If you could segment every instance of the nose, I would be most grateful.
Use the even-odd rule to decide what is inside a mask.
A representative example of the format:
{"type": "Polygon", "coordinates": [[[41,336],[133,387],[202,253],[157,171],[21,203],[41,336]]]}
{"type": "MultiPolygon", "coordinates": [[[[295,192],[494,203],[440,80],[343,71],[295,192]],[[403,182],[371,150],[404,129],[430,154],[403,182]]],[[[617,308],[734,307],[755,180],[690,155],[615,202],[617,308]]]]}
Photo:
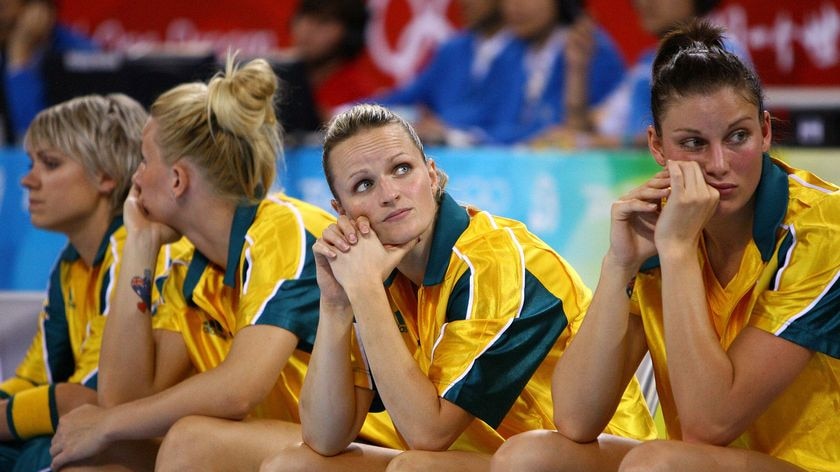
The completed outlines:
{"type": "Polygon", "coordinates": [[[710,146],[709,156],[708,154],[705,166],[706,174],[719,176],[725,174],[728,170],[728,162],[724,146],[720,144],[714,144],[710,146]]]}
{"type": "Polygon", "coordinates": [[[37,177],[36,169],[34,165],[33,165],[26,174],[22,177],[21,182],[22,186],[28,189],[32,189],[37,187],[39,180],[37,177]]]}
{"type": "Polygon", "coordinates": [[[138,182],[140,173],[141,173],[143,168],[143,164],[140,164],[136,169],[132,176],[131,180],[132,184],[139,187],[139,183],[138,182]]]}
{"type": "Polygon", "coordinates": [[[382,205],[388,205],[399,199],[399,192],[396,185],[391,179],[387,178],[381,178],[379,184],[380,198],[382,205]]]}

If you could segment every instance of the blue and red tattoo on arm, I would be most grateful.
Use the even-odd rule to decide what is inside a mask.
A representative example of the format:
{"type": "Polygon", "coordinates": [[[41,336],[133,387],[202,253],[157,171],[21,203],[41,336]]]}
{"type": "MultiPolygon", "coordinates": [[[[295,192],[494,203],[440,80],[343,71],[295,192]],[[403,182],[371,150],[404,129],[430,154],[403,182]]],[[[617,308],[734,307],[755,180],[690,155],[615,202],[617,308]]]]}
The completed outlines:
{"type": "Polygon", "coordinates": [[[133,276],[131,280],[131,286],[134,292],[140,297],[140,301],[137,304],[137,309],[143,313],[146,313],[151,306],[151,270],[146,269],[143,276],[133,276]]]}

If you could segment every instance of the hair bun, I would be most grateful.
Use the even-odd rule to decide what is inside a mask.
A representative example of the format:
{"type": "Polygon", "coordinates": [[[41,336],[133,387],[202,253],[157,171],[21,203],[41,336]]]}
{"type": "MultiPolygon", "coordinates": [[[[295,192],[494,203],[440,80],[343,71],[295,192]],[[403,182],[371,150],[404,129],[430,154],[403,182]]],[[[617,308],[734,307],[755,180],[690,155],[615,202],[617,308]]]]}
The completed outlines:
{"type": "Polygon", "coordinates": [[[654,65],[654,75],[665,64],[671,63],[682,53],[689,53],[694,52],[702,54],[707,54],[712,51],[721,52],[725,50],[723,28],[712,24],[707,20],[694,20],[678,24],[663,37],[654,65]]]}
{"type": "Polygon", "coordinates": [[[274,97],[278,87],[278,79],[269,65],[264,59],[254,59],[239,69],[232,59],[228,59],[225,73],[216,76],[208,83],[208,108],[213,122],[223,129],[239,136],[247,136],[258,132],[263,125],[274,126],[277,122],[274,105],[274,97]]]}

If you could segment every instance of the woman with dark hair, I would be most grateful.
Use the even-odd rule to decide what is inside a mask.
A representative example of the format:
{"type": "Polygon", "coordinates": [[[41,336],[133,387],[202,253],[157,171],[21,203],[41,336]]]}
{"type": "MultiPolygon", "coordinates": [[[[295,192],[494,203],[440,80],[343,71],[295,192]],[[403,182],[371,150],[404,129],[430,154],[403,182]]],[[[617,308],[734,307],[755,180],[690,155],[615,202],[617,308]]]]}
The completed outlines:
{"type": "Polygon", "coordinates": [[[655,61],[651,104],[654,123],[648,129],[649,149],[663,170],[613,204],[610,247],[602,263],[601,277],[584,324],[554,372],[555,386],[574,380],[580,388],[553,390],[557,431],[530,432],[511,439],[494,456],[494,470],[749,471],[830,471],[840,465],[840,414],[840,282],[840,193],[836,186],[770,157],[771,119],[764,106],[761,84],[752,69],[724,47],[721,30],[704,21],[686,23],[665,36],[655,61]],[[646,351],[650,352],[669,440],[641,443],[599,433],[622,390],[646,351]]]}

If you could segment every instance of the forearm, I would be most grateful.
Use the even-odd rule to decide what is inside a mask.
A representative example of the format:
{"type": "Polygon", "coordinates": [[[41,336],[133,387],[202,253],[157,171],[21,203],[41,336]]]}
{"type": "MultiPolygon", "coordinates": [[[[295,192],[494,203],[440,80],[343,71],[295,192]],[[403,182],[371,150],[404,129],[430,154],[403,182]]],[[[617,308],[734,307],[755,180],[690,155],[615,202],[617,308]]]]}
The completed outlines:
{"type": "Polygon", "coordinates": [[[734,413],[727,410],[734,403],[727,400],[734,384],[734,369],[731,361],[721,346],[720,341],[710,321],[703,280],[700,267],[693,251],[685,251],[681,254],[660,256],[662,275],[662,296],[665,344],[668,358],[668,369],[678,413],[684,430],[698,428],[707,429],[717,424],[727,423],[734,413]]]}
{"type": "Polygon", "coordinates": [[[453,430],[453,426],[444,420],[441,400],[435,387],[427,376],[422,372],[406,347],[393,317],[385,292],[380,282],[347,291],[359,325],[360,334],[379,394],[397,429],[412,449],[444,449],[461,434],[462,430],[453,430]]]}
{"type": "Polygon", "coordinates": [[[605,258],[602,264],[600,279],[592,301],[582,325],[556,366],[552,382],[552,396],[554,400],[554,422],[560,433],[575,441],[586,442],[593,440],[601,433],[610,420],[633,373],[637,367],[645,346],[640,322],[629,315],[629,301],[626,291],[627,284],[635,272],[610,263],[609,258],[605,258]]]}
{"type": "Polygon", "coordinates": [[[159,247],[141,237],[129,234],[123,253],[123,259],[119,272],[112,310],[108,318],[103,336],[100,359],[99,386],[98,390],[100,403],[107,407],[144,397],[154,393],[155,363],[155,344],[153,336],[149,299],[142,300],[132,287],[132,279],[144,284],[153,282],[155,264],[159,247]]]}
{"type": "MultiPolygon", "coordinates": [[[[354,440],[358,433],[356,413],[356,403],[353,373],[350,357],[350,344],[352,333],[352,324],[345,322],[322,303],[316,337],[305,380],[301,391],[300,406],[302,433],[304,442],[317,452],[324,455],[333,455],[344,449],[354,440]]],[[[349,317],[352,323],[352,313],[349,317]]]]}
{"type": "Polygon", "coordinates": [[[54,385],[43,385],[21,391],[8,400],[2,402],[0,409],[1,418],[0,423],[0,441],[6,441],[14,439],[25,440],[36,436],[53,434],[59,418],[73,409],[87,403],[96,404],[96,392],[82,385],[65,383],[54,385]]]}

